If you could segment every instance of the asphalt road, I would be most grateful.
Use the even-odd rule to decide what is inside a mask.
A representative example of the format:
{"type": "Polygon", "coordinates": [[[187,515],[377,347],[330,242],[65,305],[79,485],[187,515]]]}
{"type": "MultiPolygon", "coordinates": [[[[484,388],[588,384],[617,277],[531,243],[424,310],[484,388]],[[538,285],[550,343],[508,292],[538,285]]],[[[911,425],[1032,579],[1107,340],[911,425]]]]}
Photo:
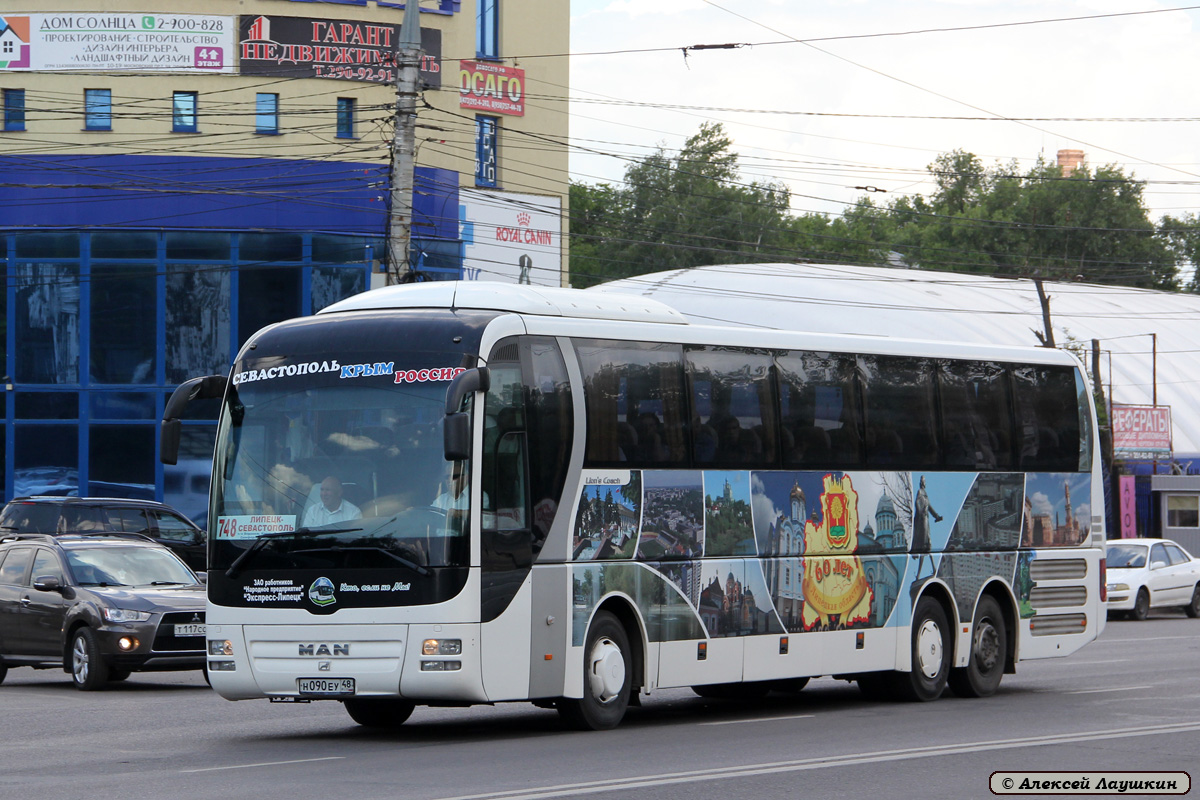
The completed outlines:
{"type": "Polygon", "coordinates": [[[555,713],[524,704],[458,709],[418,709],[401,730],[383,735],[357,727],[335,701],[298,705],[224,701],[207,689],[199,673],[138,675],[101,693],[78,693],[64,673],[14,668],[0,689],[0,798],[184,798],[325,799],[333,800],[487,798],[510,800],[573,796],[596,798],[856,798],[989,798],[988,777],[996,770],[1187,770],[1200,780],[1200,622],[1174,612],[1155,614],[1148,622],[1111,621],[1102,639],[1070,658],[1022,663],[993,698],[964,700],[949,694],[927,705],[865,701],[855,685],[828,679],[815,680],[799,696],[775,696],[759,702],[704,700],[683,689],[655,693],[614,732],[586,733],[564,731],[555,713]]]}

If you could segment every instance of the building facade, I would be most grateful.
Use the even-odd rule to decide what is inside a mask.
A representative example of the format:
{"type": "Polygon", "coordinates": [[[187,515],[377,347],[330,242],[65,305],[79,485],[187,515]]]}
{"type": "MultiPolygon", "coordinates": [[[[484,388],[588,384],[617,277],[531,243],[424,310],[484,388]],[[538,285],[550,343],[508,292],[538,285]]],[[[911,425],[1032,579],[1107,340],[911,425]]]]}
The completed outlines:
{"type": "Polygon", "coordinates": [[[395,53],[404,4],[369,0],[91,0],[59,0],[0,12],[0,261],[2,280],[0,367],[5,385],[0,468],[5,499],[39,492],[165,498],[195,517],[203,514],[215,422],[215,407],[186,422],[180,467],[164,469],[157,461],[158,422],[165,400],[180,381],[226,370],[241,344],[261,326],[319,310],[339,299],[384,283],[387,269],[421,280],[476,279],[560,285],[566,283],[568,4],[555,0],[422,0],[422,89],[418,105],[410,264],[388,265],[385,258],[396,91],[395,53]]]}

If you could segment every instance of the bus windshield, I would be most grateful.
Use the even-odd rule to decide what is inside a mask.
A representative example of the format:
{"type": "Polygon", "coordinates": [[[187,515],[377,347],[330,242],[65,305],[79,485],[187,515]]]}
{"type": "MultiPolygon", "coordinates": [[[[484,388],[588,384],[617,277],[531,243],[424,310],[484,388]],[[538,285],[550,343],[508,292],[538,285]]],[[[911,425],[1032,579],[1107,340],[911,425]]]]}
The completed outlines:
{"type": "Polygon", "coordinates": [[[210,570],[227,571],[227,577],[244,570],[354,570],[405,569],[427,575],[430,568],[467,566],[468,464],[444,460],[442,428],[446,390],[461,361],[461,353],[407,353],[402,364],[393,354],[357,353],[339,361],[297,361],[279,358],[242,361],[236,367],[222,413],[214,476],[210,570]]]}

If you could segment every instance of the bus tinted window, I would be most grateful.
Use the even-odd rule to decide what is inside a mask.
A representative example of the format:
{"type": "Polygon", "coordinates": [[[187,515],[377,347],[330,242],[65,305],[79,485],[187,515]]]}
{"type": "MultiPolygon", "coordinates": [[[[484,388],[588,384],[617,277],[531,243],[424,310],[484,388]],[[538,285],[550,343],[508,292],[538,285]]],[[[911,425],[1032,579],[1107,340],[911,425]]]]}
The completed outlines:
{"type": "Polygon", "coordinates": [[[589,466],[685,466],[687,457],[687,426],[683,388],[682,346],[670,344],[644,344],[584,339],[575,343],[584,382],[585,404],[589,421],[587,437],[586,461],[589,466]]]}
{"type": "Polygon", "coordinates": [[[1009,469],[1012,462],[1011,420],[1006,371],[1003,365],[990,362],[949,361],[939,364],[939,376],[942,418],[942,438],[945,466],[951,469],[978,470],[1009,469]]]}
{"type": "Polygon", "coordinates": [[[692,436],[694,461],[698,465],[734,466],[741,465],[767,466],[776,465],[776,427],[771,377],[772,356],[768,353],[717,347],[688,349],[686,356],[692,403],[692,436]]]}
{"type": "Polygon", "coordinates": [[[1076,389],[1075,370],[1068,367],[1034,366],[1013,367],[1018,443],[1018,468],[1025,471],[1065,472],[1078,470],[1080,465],[1080,442],[1079,401],[1076,389]]]}
{"type": "Polygon", "coordinates": [[[781,436],[784,465],[790,467],[834,468],[849,469],[862,467],[861,432],[857,407],[853,357],[839,354],[804,352],[791,352],[777,357],[781,436]]]}
{"type": "Polygon", "coordinates": [[[931,363],[925,359],[884,356],[860,356],[858,360],[863,387],[866,431],[865,441],[867,466],[872,467],[910,468],[938,465],[939,459],[931,363]]]}

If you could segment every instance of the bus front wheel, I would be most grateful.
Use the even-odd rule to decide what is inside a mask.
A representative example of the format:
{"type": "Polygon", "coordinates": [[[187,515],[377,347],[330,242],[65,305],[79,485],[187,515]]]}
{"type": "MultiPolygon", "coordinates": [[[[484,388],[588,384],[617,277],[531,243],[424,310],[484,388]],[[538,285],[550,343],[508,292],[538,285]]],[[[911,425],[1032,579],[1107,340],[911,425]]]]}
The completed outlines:
{"type": "Polygon", "coordinates": [[[600,611],[595,615],[588,631],[584,656],[583,697],[579,699],[564,698],[558,702],[558,710],[563,719],[574,728],[582,730],[606,730],[614,728],[619,724],[628,708],[632,684],[631,653],[628,637],[618,618],[610,612],[600,611]]]}
{"type": "Polygon", "coordinates": [[[895,675],[896,692],[899,697],[906,700],[924,702],[937,699],[945,689],[952,661],[952,644],[946,615],[940,604],[929,596],[922,596],[913,612],[911,649],[912,653],[911,671],[895,675]]]}
{"type": "Polygon", "coordinates": [[[416,705],[405,700],[381,698],[371,699],[364,698],[360,699],[348,699],[343,701],[346,711],[355,722],[365,727],[384,729],[396,728],[402,725],[413,712],[416,705]]]}
{"type": "Polygon", "coordinates": [[[986,697],[996,693],[1002,678],[1007,658],[1007,637],[1005,621],[999,603],[991,596],[983,596],[979,603],[973,628],[971,650],[968,666],[961,668],[952,669],[947,682],[958,697],[986,697]]]}

